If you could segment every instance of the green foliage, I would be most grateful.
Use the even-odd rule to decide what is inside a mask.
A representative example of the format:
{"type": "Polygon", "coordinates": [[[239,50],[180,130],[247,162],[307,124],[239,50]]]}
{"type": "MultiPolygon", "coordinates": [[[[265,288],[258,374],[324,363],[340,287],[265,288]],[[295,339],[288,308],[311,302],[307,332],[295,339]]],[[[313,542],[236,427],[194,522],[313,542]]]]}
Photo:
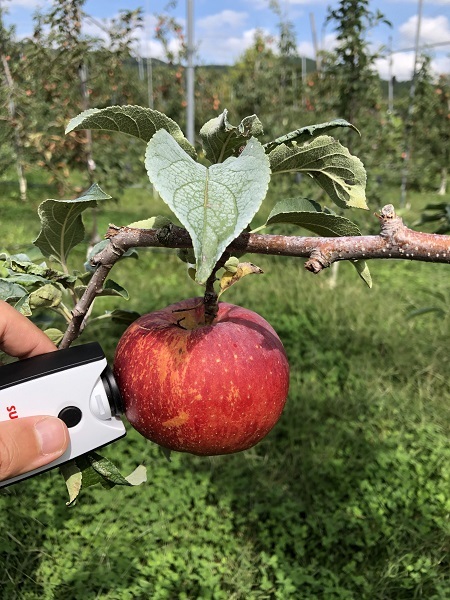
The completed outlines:
{"type": "MultiPolygon", "coordinates": [[[[414,101],[411,110],[411,116],[406,118],[409,138],[411,142],[411,152],[413,156],[412,173],[412,183],[420,188],[426,186],[435,190],[437,179],[441,174],[446,180],[450,156],[450,77],[442,74],[437,81],[431,69],[431,60],[429,56],[423,56],[420,68],[416,76],[414,101]],[[418,128],[420,135],[413,135],[413,128],[418,128]]],[[[444,194],[446,190],[444,185],[441,193],[444,194]]]]}
{"type": "Polygon", "coordinates": [[[200,131],[200,135],[206,158],[212,163],[220,163],[232,156],[236,156],[239,152],[240,147],[245,146],[250,137],[255,137],[257,138],[263,134],[263,128],[261,123],[256,115],[251,115],[243,119],[237,127],[232,125],[228,120],[228,111],[225,109],[222,114],[204,124],[200,131]]]}
{"type": "Polygon", "coordinates": [[[348,219],[340,215],[333,214],[328,210],[322,210],[320,206],[315,202],[302,198],[292,198],[281,201],[274,206],[267,220],[267,225],[278,223],[291,223],[299,226],[325,237],[329,237],[353,235],[361,235],[361,232],[357,226],[348,219]]]}
{"type": "Polygon", "coordinates": [[[337,8],[328,10],[327,22],[334,22],[337,35],[337,48],[334,54],[330,55],[324,66],[329,85],[334,86],[336,103],[334,107],[337,112],[350,122],[358,123],[359,112],[373,107],[379,98],[379,82],[374,70],[374,64],[378,55],[370,50],[366,32],[381,22],[391,25],[380,11],[372,12],[369,8],[369,0],[340,0],[337,8]]]}
{"type": "MultiPolygon", "coordinates": [[[[229,123],[226,110],[218,117],[207,122],[200,131],[206,158],[214,163],[209,167],[195,161],[195,151],[182,134],[177,124],[157,111],[134,106],[117,106],[103,109],[91,109],[72,119],[65,132],[86,128],[111,129],[137,137],[148,142],[145,160],[145,164],[151,183],[191,236],[196,260],[195,278],[198,283],[205,284],[226,248],[245,228],[256,214],[267,191],[270,173],[306,172],[325,190],[332,201],[342,208],[367,208],[365,197],[366,172],[361,162],[336,140],[320,133],[339,127],[353,127],[341,119],[297,129],[262,146],[256,137],[263,134],[262,124],[256,115],[247,116],[236,128],[229,123]]],[[[368,268],[358,265],[358,273],[365,274],[368,268]]]]}
{"type": "MultiPolygon", "coordinates": [[[[135,432],[105,450],[107,457],[129,473],[138,461],[146,464],[150,481],[136,489],[116,488],[116,501],[102,488],[88,488],[72,510],[63,506],[64,484],[53,472],[1,491],[0,582],[4,598],[22,600],[97,598],[101,600],[197,598],[233,600],[300,599],[409,600],[415,596],[438,600],[450,596],[448,507],[449,453],[448,318],[437,325],[432,319],[403,320],[420,286],[447,292],[446,265],[415,265],[414,279],[409,264],[377,263],[373,268],[380,285],[369,293],[344,269],[337,292],[329,290],[326,279],[305,274],[300,261],[262,257],[262,266],[269,276],[251,278],[247,286],[234,286],[233,301],[258,311],[274,325],[287,349],[292,371],[290,396],[282,420],[264,442],[243,454],[207,459],[172,453],[170,462],[135,432]]],[[[172,252],[142,252],[140,268],[147,276],[139,279],[125,262],[117,264],[117,277],[134,292],[129,307],[143,313],[195,293],[196,285],[176,274],[177,259],[172,252]]],[[[84,340],[101,338],[110,358],[121,330],[97,322],[85,330],[84,340]]],[[[146,195],[134,193],[112,209],[115,222],[131,222],[130,197],[142,208],[146,195]]],[[[118,302],[105,298],[94,310],[95,317],[118,302]]]]}
{"type": "Polygon", "coordinates": [[[336,204],[342,208],[352,207],[359,208],[367,208],[365,196],[366,173],[362,163],[358,158],[350,154],[348,150],[337,141],[328,136],[320,136],[307,143],[302,144],[278,145],[269,155],[272,173],[298,171],[307,173],[312,176],[336,204]]]}
{"type": "Polygon", "coordinates": [[[71,120],[66,128],[66,135],[72,131],[85,129],[118,131],[138,138],[148,143],[158,129],[165,129],[193,159],[197,156],[194,149],[184,136],[180,128],[172,119],[157,111],[137,106],[113,106],[101,110],[97,109],[89,109],[71,120]]]}
{"type": "Polygon", "coordinates": [[[112,199],[109,195],[104,193],[97,184],[93,184],[82,196],[74,200],[56,200],[48,199],[39,206],[38,214],[41,222],[41,230],[34,243],[40,250],[44,256],[54,258],[66,268],[68,255],[73,248],[85,239],[85,233],[81,215],[84,210],[97,207],[97,201],[112,199]]]}

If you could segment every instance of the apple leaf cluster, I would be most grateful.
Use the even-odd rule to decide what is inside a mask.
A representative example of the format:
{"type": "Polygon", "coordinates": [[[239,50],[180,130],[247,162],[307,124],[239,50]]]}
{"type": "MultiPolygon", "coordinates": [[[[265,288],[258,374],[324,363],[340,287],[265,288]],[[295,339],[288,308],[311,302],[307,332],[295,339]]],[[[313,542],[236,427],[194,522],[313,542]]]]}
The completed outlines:
{"type": "MultiPolygon", "coordinates": [[[[297,129],[263,145],[258,139],[263,133],[262,125],[256,114],[245,117],[237,127],[229,123],[227,111],[207,122],[199,131],[204,153],[197,159],[195,150],[186,139],[177,124],[166,116],[152,109],[132,106],[118,106],[86,111],[69,122],[66,132],[82,129],[115,130],[147,141],[145,165],[151,182],[191,236],[195,257],[195,278],[198,283],[205,284],[229,243],[244,231],[258,211],[266,195],[272,175],[290,172],[306,173],[326,192],[329,199],[341,209],[354,208],[367,209],[365,193],[366,173],[362,162],[337,140],[324,134],[335,128],[355,128],[349,123],[341,119],[297,129]]],[[[315,232],[321,223],[336,235],[361,235],[356,225],[340,234],[342,218],[328,209],[319,210],[311,205],[306,206],[303,198],[290,198],[287,221],[315,232]],[[311,230],[308,224],[312,219],[315,225],[311,230]],[[297,220],[292,220],[292,213],[297,214],[297,220]]],[[[281,216],[285,200],[273,209],[281,216]]],[[[358,272],[367,272],[367,265],[359,265],[358,272]]],[[[277,223],[285,222],[279,217],[277,223]]]]}
{"type": "Polygon", "coordinates": [[[117,485],[128,486],[133,486],[143,484],[147,479],[147,474],[144,466],[140,465],[129,475],[124,477],[113,463],[104,457],[93,451],[59,467],[66,482],[67,489],[69,494],[69,500],[66,506],[73,506],[79,496],[81,489],[94,485],[99,484],[108,489],[117,485]]]}
{"type": "MultiPolygon", "coordinates": [[[[49,309],[61,317],[68,324],[72,318],[71,308],[82,295],[94,271],[88,262],[90,254],[96,254],[107,243],[106,239],[93,247],[82,270],[69,269],[71,251],[85,239],[85,230],[81,215],[85,210],[97,207],[98,202],[111,198],[95,183],[82,196],[73,200],[60,200],[48,199],[41,203],[38,210],[41,226],[41,230],[32,247],[20,254],[10,254],[4,251],[0,255],[1,274],[0,281],[0,299],[9,303],[26,316],[32,316],[36,310],[49,309]]],[[[118,296],[128,300],[128,292],[112,279],[108,279],[98,296],[118,296]]],[[[98,318],[111,318],[128,324],[137,317],[136,313],[118,310],[106,314],[98,318]]],[[[60,343],[64,333],[59,326],[51,326],[44,330],[56,345],[60,343]]],[[[136,257],[138,252],[131,250],[124,254],[123,258],[136,257]]],[[[7,356],[1,355],[2,360],[7,360],[7,356]]]]}

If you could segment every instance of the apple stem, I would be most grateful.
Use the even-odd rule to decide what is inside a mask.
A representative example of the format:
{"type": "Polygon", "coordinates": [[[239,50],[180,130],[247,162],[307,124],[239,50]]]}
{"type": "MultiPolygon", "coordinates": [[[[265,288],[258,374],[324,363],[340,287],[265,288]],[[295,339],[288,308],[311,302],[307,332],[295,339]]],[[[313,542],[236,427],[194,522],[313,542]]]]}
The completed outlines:
{"type": "Polygon", "coordinates": [[[218,313],[218,295],[215,290],[214,284],[217,280],[216,274],[218,267],[218,265],[211,274],[206,282],[206,288],[204,296],[205,324],[207,325],[211,325],[216,317],[218,313]]]}

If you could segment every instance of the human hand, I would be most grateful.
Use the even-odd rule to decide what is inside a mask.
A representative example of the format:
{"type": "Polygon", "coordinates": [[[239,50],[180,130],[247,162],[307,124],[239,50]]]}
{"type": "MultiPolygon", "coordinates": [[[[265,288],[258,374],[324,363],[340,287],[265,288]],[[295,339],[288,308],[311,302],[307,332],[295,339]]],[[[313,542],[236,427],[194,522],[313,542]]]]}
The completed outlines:
{"type": "MultiPolygon", "coordinates": [[[[43,466],[59,458],[65,451],[68,445],[69,437],[66,425],[60,419],[50,416],[33,416],[0,422],[0,481],[16,476],[43,466]]],[[[21,359],[56,350],[56,347],[44,333],[29,320],[4,301],[0,301],[0,349],[10,355],[21,359]]]]}

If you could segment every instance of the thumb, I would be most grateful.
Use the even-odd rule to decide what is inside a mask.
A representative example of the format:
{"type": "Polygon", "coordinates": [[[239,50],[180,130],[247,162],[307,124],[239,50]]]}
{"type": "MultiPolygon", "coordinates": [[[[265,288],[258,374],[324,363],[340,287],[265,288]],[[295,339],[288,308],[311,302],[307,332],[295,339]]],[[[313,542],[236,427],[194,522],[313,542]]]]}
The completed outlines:
{"type": "Polygon", "coordinates": [[[0,480],[7,479],[43,466],[59,458],[67,448],[69,441],[69,435],[65,424],[59,418],[47,416],[32,416],[0,423],[0,480]]]}

